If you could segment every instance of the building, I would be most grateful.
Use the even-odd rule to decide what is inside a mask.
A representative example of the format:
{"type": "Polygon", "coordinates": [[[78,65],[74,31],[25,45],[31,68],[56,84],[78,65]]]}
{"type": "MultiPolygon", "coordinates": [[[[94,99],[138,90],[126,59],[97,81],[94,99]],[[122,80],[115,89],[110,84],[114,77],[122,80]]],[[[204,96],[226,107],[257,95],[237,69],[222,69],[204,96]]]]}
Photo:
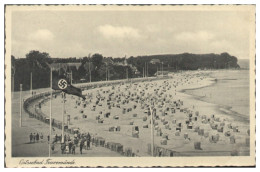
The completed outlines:
{"type": "Polygon", "coordinates": [[[122,66],[128,66],[127,59],[125,58],[124,60],[120,62],[116,62],[115,65],[122,66]]]}
{"type": "Polygon", "coordinates": [[[102,62],[108,65],[112,64],[113,66],[114,63],[112,59],[113,58],[103,58],[102,62]]]}
{"type": "Polygon", "coordinates": [[[151,64],[155,64],[160,63],[160,60],[158,59],[152,59],[150,62],[151,64]]]}
{"type": "Polygon", "coordinates": [[[53,63],[48,65],[50,66],[48,67],[53,68],[51,69],[58,71],[56,70],[64,69],[62,70],[67,71],[71,68],[74,67],[78,70],[81,65],[81,63],[53,63]]]}

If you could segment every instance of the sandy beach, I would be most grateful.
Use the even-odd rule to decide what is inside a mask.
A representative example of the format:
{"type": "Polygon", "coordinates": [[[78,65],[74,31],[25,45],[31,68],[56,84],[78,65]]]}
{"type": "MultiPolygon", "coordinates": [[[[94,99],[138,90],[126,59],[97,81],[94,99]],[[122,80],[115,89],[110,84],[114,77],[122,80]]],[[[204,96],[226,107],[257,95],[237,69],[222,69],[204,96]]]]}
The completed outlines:
{"type": "MultiPolygon", "coordinates": [[[[71,120],[69,128],[80,128],[80,132],[89,132],[95,136],[103,137],[108,142],[116,142],[121,144],[126,148],[130,148],[139,156],[149,156],[148,145],[151,141],[151,130],[150,117],[147,113],[147,108],[151,103],[149,99],[153,96],[156,100],[155,106],[157,118],[155,121],[154,142],[157,146],[175,151],[177,156],[204,156],[245,155],[249,155],[249,147],[247,141],[249,138],[248,134],[249,124],[240,121],[234,120],[235,116],[231,116],[227,113],[220,113],[218,105],[208,102],[199,100],[195,97],[182,92],[186,89],[192,89],[205,87],[214,84],[216,78],[211,77],[212,71],[188,71],[174,74],[171,79],[148,82],[142,82],[134,84],[124,84],[93,89],[85,91],[83,93],[89,95],[85,103],[74,96],[67,95],[67,99],[65,107],[66,114],[70,115],[71,120]],[[132,136],[133,126],[138,126],[139,130],[139,139],[132,136]],[[121,131],[108,131],[112,127],[119,127],[121,131]],[[99,124],[97,118],[101,118],[104,122],[99,124]],[[104,117],[104,113],[110,113],[110,117],[104,117]],[[195,144],[200,144],[199,148],[195,148],[195,144]],[[110,105],[106,104],[109,98],[110,105]],[[143,95],[137,99],[137,95],[143,95]],[[84,103],[87,107],[82,107],[84,103]],[[88,118],[83,118],[84,114],[88,118]],[[157,134],[159,130],[162,134],[157,134]],[[134,123],[131,126],[130,122],[134,123]]],[[[61,111],[61,96],[58,96],[53,102],[53,114],[54,118],[60,121],[62,120],[61,111]]],[[[45,103],[42,107],[42,112],[48,115],[49,109],[49,103],[45,103]]]]}
{"type": "MultiPolygon", "coordinates": [[[[171,74],[170,78],[150,81],[131,83],[123,83],[116,85],[111,85],[85,90],[83,94],[87,95],[87,99],[83,101],[74,96],[66,95],[65,112],[65,124],[67,124],[67,115],[70,115],[70,122],[67,128],[79,128],[81,133],[87,132],[91,133],[93,137],[102,137],[108,142],[121,143],[125,149],[131,149],[138,156],[152,156],[148,146],[151,142],[151,116],[148,112],[153,98],[154,107],[156,111],[154,118],[154,138],[155,148],[174,151],[174,156],[219,156],[242,155],[249,155],[248,135],[249,123],[245,120],[238,120],[239,117],[230,112],[226,108],[206,99],[204,99],[189,90],[203,92],[202,89],[208,89],[216,84],[216,71],[187,71],[185,72],[171,74]],[[133,128],[137,126],[139,130],[138,137],[133,137],[133,128]],[[103,120],[103,123],[99,123],[97,119],[103,120]],[[107,112],[111,115],[106,116],[107,112]],[[115,128],[119,128],[118,132],[115,128]]],[[[43,132],[45,136],[48,135],[49,128],[48,125],[34,119],[30,118],[24,114],[24,119],[25,126],[29,126],[38,132],[43,132]],[[38,126],[36,129],[32,126],[38,126]]],[[[52,102],[53,119],[62,121],[62,99],[59,94],[52,102]]],[[[120,154],[114,153],[105,148],[98,147],[86,156],[121,156],[120,154]]],[[[49,113],[49,101],[45,101],[41,106],[41,110],[47,117],[49,113]]],[[[16,157],[20,154],[15,145],[22,143],[14,143],[13,147],[16,157]]],[[[38,101],[31,104],[30,108],[33,112],[38,101]]],[[[48,144],[44,143],[45,153],[47,157],[48,144]]],[[[24,99],[29,96],[28,91],[23,93],[24,99]]],[[[47,91],[49,89],[39,89],[38,93],[47,91]]],[[[54,133],[60,134],[62,130],[56,129],[54,133]]],[[[56,151],[55,156],[61,156],[63,155],[56,151]]],[[[13,130],[16,136],[19,130],[13,130]]],[[[13,124],[13,128],[17,128],[17,124],[13,124]]],[[[33,131],[27,129],[27,133],[33,131]]],[[[18,108],[14,105],[14,110],[18,108]]],[[[40,155],[37,152],[35,156],[40,155]]],[[[16,98],[19,95],[15,94],[16,98]]],[[[244,115],[242,119],[246,118],[244,115]]],[[[26,140],[28,139],[26,134],[26,140]]]]}

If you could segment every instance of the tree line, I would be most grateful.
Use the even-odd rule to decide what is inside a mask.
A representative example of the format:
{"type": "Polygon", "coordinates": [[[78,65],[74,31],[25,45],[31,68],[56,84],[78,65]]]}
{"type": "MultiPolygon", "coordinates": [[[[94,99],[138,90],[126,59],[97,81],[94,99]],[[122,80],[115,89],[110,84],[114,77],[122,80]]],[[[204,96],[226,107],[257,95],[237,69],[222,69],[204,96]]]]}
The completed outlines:
{"type": "Polygon", "coordinates": [[[33,89],[42,88],[46,88],[50,86],[50,64],[57,63],[80,63],[80,66],[77,68],[74,66],[69,67],[68,71],[64,71],[64,69],[59,69],[59,71],[54,71],[61,73],[70,72],[72,73],[73,83],[86,82],[90,82],[90,73],[91,75],[91,81],[113,80],[138,77],[142,77],[145,66],[148,66],[148,76],[154,76],[157,71],[162,69],[170,72],[174,72],[180,70],[216,69],[239,68],[236,57],[232,56],[227,53],[215,54],[195,54],[187,53],[172,55],[157,55],[130,57],[126,59],[125,57],[120,58],[104,57],[100,54],[94,54],[91,56],[87,56],[78,58],[74,57],[66,58],[51,58],[48,53],[31,50],[26,56],[26,58],[15,58],[12,54],[11,58],[12,70],[12,76],[14,76],[14,89],[15,91],[19,90],[21,84],[23,84],[23,90],[30,90],[30,75],[32,72],[33,82],[33,89]],[[159,59],[160,63],[149,63],[154,59],[159,59]],[[126,60],[127,64],[124,64],[126,60]]]}

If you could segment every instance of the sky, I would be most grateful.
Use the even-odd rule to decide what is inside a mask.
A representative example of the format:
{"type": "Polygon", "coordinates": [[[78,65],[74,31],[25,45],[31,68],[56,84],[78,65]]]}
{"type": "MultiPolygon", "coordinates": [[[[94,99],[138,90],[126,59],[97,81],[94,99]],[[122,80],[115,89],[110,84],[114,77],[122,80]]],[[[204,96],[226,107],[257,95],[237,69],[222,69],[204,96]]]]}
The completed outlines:
{"type": "Polygon", "coordinates": [[[248,12],[244,11],[161,11],[58,11],[50,10],[52,11],[16,11],[12,12],[11,26],[11,53],[16,57],[23,58],[31,50],[36,50],[49,53],[51,57],[58,57],[62,58],[73,57],[84,57],[90,54],[99,53],[106,57],[116,57],[163,54],[178,54],[186,52],[198,54],[227,52],[239,59],[249,59],[249,48],[250,44],[249,37],[250,28],[252,23],[248,12]]]}

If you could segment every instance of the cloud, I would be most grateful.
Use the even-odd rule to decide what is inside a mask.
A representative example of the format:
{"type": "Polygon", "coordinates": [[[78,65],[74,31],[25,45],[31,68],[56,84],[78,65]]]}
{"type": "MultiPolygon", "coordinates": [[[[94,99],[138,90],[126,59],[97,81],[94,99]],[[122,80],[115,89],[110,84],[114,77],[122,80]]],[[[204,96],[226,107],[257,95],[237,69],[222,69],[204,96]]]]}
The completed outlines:
{"type": "Polygon", "coordinates": [[[207,41],[211,40],[215,37],[214,34],[211,33],[206,31],[199,31],[195,32],[182,32],[179,34],[175,36],[175,39],[179,41],[207,41]]]}
{"type": "Polygon", "coordinates": [[[98,27],[98,31],[106,38],[139,38],[142,36],[139,33],[139,31],[137,29],[130,27],[123,26],[123,27],[108,25],[103,25],[98,27]]]}
{"type": "Polygon", "coordinates": [[[209,47],[211,47],[215,49],[219,49],[220,50],[225,51],[229,50],[233,48],[232,44],[228,41],[226,40],[219,40],[215,41],[209,44],[209,47]]]}
{"type": "Polygon", "coordinates": [[[150,33],[155,33],[160,31],[161,30],[160,26],[154,25],[148,25],[146,26],[145,27],[146,31],[150,33]]]}
{"type": "Polygon", "coordinates": [[[53,40],[54,36],[52,32],[46,29],[40,29],[36,31],[28,35],[30,36],[28,38],[31,40],[35,40],[38,41],[36,40],[45,41],[53,40]]]}

